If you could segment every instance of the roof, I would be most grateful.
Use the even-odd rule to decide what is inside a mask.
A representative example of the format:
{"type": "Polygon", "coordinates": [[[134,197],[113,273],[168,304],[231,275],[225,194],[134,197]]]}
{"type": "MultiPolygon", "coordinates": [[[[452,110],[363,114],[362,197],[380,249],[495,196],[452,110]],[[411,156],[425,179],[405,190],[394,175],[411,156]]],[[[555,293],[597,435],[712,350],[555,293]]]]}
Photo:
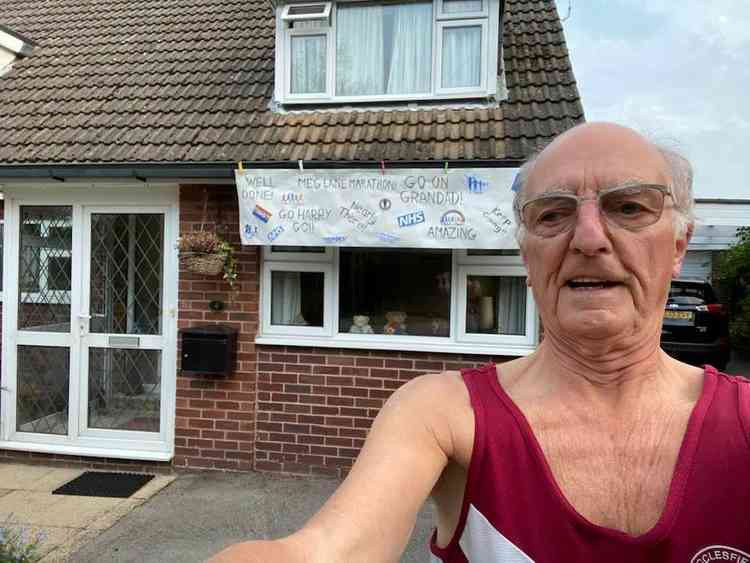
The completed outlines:
{"type": "Polygon", "coordinates": [[[12,71],[0,79],[0,167],[13,164],[192,163],[251,161],[401,161],[498,159],[517,162],[542,143],[585,119],[554,0],[505,0],[503,54],[509,98],[497,107],[385,111],[323,111],[282,114],[269,110],[274,78],[274,17],[267,0],[0,0],[0,22],[32,38],[36,45],[33,55],[16,63],[12,71]]]}

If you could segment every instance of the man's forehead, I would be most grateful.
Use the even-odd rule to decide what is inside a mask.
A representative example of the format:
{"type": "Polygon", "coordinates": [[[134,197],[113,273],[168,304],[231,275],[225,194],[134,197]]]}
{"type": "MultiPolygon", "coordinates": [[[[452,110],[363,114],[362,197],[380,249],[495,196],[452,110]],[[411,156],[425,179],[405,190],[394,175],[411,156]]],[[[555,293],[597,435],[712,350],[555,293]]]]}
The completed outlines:
{"type": "Polygon", "coordinates": [[[556,190],[575,191],[582,189],[597,190],[633,182],[669,183],[669,173],[666,161],[659,150],[652,144],[630,129],[609,124],[593,124],[579,127],[564,134],[547,147],[539,156],[530,173],[528,185],[532,192],[556,190]]]}

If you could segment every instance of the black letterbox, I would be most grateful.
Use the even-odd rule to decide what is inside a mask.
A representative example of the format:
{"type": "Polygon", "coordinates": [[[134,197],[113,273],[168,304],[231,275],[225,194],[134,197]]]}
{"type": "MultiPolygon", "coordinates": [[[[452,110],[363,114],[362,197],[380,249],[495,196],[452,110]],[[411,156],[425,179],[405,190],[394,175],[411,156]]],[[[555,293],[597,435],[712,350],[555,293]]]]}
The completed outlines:
{"type": "Polygon", "coordinates": [[[237,330],[233,328],[221,325],[209,325],[181,329],[182,347],[182,357],[181,368],[184,373],[198,373],[230,376],[234,369],[236,354],[237,330]]]}

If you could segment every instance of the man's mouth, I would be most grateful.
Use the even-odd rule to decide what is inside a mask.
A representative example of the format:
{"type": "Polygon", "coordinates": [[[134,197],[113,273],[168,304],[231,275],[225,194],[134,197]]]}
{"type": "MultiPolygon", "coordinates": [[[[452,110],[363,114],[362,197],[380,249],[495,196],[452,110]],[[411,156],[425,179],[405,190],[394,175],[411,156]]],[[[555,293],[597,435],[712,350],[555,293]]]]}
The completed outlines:
{"type": "Polygon", "coordinates": [[[565,283],[570,289],[605,289],[621,285],[621,282],[609,280],[605,280],[596,278],[574,278],[565,283]]]}

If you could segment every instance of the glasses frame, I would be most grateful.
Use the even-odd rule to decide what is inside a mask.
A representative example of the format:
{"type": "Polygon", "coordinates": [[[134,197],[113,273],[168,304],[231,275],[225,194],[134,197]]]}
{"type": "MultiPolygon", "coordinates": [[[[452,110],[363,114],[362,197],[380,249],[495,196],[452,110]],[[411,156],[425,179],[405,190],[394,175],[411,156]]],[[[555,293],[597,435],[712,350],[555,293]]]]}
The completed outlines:
{"type": "MultiPolygon", "coordinates": [[[[576,202],[576,217],[582,202],[595,200],[600,214],[607,222],[611,222],[607,215],[601,212],[601,198],[615,192],[629,188],[644,188],[655,189],[662,193],[666,199],[667,195],[674,201],[674,196],[671,186],[648,183],[630,183],[625,185],[616,186],[599,191],[596,195],[590,196],[581,196],[565,191],[558,191],[546,192],[533,197],[520,204],[514,206],[520,220],[525,229],[536,236],[540,236],[544,238],[550,238],[569,231],[575,224],[575,220],[567,227],[555,234],[544,237],[544,235],[537,235],[534,232],[526,223],[526,219],[524,213],[528,205],[534,202],[548,198],[567,198],[576,202]]],[[[654,222],[639,228],[630,228],[614,223],[618,227],[633,231],[653,225],[660,220],[664,210],[664,203],[663,203],[657,218],[654,222]]]]}

